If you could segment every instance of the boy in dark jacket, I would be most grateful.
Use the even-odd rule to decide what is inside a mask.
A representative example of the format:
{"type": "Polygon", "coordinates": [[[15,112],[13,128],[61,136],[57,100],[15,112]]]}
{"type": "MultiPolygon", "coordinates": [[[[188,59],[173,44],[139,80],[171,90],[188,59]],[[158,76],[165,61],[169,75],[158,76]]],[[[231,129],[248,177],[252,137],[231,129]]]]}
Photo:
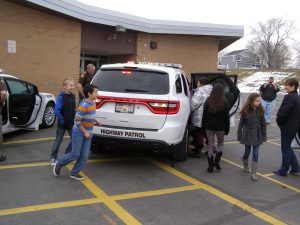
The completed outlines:
{"type": "MultiPolygon", "coordinates": [[[[67,78],[63,81],[63,85],[64,91],[61,91],[57,99],[55,107],[55,114],[58,119],[56,135],[56,137],[53,143],[51,155],[51,162],[50,160],[51,165],[55,165],[60,144],[61,144],[65,131],[69,131],[68,132],[71,138],[72,136],[72,128],[74,124],[75,110],[75,96],[73,93],[75,86],[74,80],[71,78],[67,78]]],[[[69,153],[70,152],[72,147],[71,144],[71,140],[70,142],[65,152],[65,153],[69,153]]]]}
{"type": "Polygon", "coordinates": [[[282,159],[282,163],[281,168],[274,172],[274,173],[282,176],[286,176],[291,167],[290,174],[294,174],[300,172],[299,164],[296,156],[292,148],[291,149],[291,144],[295,136],[299,129],[300,121],[300,97],[298,96],[297,89],[299,85],[298,81],[294,78],[290,78],[285,81],[285,90],[289,93],[285,96],[277,114],[276,121],[280,128],[281,134],[281,143],[282,159]]]}

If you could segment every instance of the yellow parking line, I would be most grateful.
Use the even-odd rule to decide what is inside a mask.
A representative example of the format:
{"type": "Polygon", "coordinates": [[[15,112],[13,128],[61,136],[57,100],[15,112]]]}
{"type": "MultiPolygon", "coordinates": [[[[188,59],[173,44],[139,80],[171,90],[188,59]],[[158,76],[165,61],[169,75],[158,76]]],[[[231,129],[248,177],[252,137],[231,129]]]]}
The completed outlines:
{"type": "Polygon", "coordinates": [[[150,160],[152,163],[174,175],[197,186],[202,189],[238,207],[246,211],[247,211],[257,217],[271,224],[287,224],[282,221],[265,213],[250,206],[245,203],[218,190],[195,179],[167,165],[160,162],[154,160],[150,160]]]}
{"type": "Polygon", "coordinates": [[[271,141],[267,141],[267,143],[270,143],[275,145],[282,146],[280,145],[282,144],[271,141]]]}
{"type": "Polygon", "coordinates": [[[200,188],[194,185],[190,185],[188,186],[179,187],[173,188],[168,188],[150,191],[140,192],[134,193],[124,194],[109,196],[103,196],[95,198],[70,201],[54,203],[45,204],[14,208],[2,210],[0,210],[0,216],[4,216],[18,214],[45,210],[62,208],[86,205],[100,203],[105,203],[106,199],[108,198],[114,201],[145,197],[176,193],[180,192],[193,190],[198,189],[200,188]]]}
{"type": "Polygon", "coordinates": [[[29,206],[16,208],[1,210],[0,211],[0,216],[4,216],[17,214],[31,212],[45,210],[61,208],[79,206],[91,204],[100,203],[102,202],[102,199],[96,198],[92,198],[94,199],[87,199],[71,201],[63,202],[53,203],[38,205],[29,206]]]}
{"type": "Polygon", "coordinates": [[[276,174],[272,173],[268,173],[270,174],[261,174],[266,177],[274,176],[276,174]]]}
{"type": "Polygon", "coordinates": [[[116,195],[111,196],[112,199],[116,201],[121,200],[133,199],[138,198],[154,196],[169,194],[193,190],[200,189],[198,186],[194,185],[190,185],[188,186],[179,187],[173,188],[169,188],[156,190],[150,191],[141,192],[124,194],[116,195]]]}
{"type": "MultiPolygon", "coordinates": [[[[4,145],[15,144],[28,143],[35,142],[44,141],[53,140],[56,138],[54,137],[49,137],[47,138],[43,138],[31,139],[25,140],[9,141],[1,143],[4,145]]],[[[70,136],[64,136],[64,139],[70,138],[70,136]]]]}
{"type": "Polygon", "coordinates": [[[45,162],[41,163],[36,163],[20,164],[5,165],[1,165],[0,167],[0,171],[2,169],[8,169],[23,168],[33,167],[44,166],[50,166],[50,164],[48,161],[47,163],[45,162]]]}
{"type": "MultiPolygon", "coordinates": [[[[289,189],[294,191],[298,193],[300,193],[300,189],[296,188],[285,183],[277,180],[270,177],[271,175],[272,174],[268,174],[264,175],[266,174],[257,173],[258,176],[264,177],[264,178],[276,183],[289,189]]],[[[243,167],[240,165],[236,163],[224,158],[225,157],[222,157],[222,161],[224,161],[230,164],[240,168],[242,169],[243,167]]]]}
{"type": "MultiPolygon", "coordinates": [[[[91,191],[94,195],[103,200],[103,203],[115,213],[125,224],[132,225],[140,225],[141,223],[137,220],[129,213],[114,200],[110,197],[102,190],[88,177],[84,174],[82,172],[82,174],[85,178],[82,182],[86,187],[89,191],[91,191]]],[[[68,166],[67,167],[70,171],[71,167],[72,166],[68,166]]]]}
{"type": "MultiPolygon", "coordinates": [[[[2,165],[0,166],[0,170],[3,169],[9,169],[24,168],[33,167],[46,166],[50,166],[50,162],[42,162],[40,163],[30,163],[20,164],[2,165]]],[[[92,163],[107,162],[128,160],[137,159],[145,159],[143,158],[128,157],[126,158],[112,158],[94,159],[88,160],[88,163],[92,163]]]]}

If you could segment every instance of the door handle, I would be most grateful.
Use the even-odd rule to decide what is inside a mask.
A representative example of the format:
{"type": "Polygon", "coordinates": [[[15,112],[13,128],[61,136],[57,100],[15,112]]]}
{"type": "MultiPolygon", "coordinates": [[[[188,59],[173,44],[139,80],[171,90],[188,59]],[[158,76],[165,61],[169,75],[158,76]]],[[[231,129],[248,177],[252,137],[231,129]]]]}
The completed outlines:
{"type": "Polygon", "coordinates": [[[12,119],[17,120],[19,118],[15,117],[12,117],[12,119]]]}

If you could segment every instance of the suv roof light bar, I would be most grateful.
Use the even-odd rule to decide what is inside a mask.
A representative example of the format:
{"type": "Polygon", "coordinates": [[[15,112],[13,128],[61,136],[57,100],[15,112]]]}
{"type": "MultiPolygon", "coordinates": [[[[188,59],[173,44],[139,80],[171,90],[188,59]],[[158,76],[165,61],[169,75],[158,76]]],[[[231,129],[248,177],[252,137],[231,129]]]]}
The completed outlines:
{"type": "Polygon", "coordinates": [[[152,65],[155,66],[161,66],[173,68],[182,69],[182,65],[181,64],[171,63],[163,63],[147,62],[135,62],[138,64],[152,65]]]}

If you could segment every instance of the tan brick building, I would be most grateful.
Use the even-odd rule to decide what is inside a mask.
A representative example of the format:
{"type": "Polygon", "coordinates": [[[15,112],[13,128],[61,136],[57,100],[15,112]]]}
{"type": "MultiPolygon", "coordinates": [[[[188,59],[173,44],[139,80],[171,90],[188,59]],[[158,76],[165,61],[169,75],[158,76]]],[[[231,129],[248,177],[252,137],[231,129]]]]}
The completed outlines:
{"type": "Polygon", "coordinates": [[[72,77],[77,80],[87,63],[93,63],[98,67],[106,63],[111,63],[131,61],[169,62],[182,64],[185,71],[189,73],[194,72],[212,72],[217,70],[217,53],[227,46],[243,36],[243,27],[237,26],[151,20],[103,9],[91,7],[78,2],[66,0],[41,1],[33,0],[24,1],[16,0],[0,0],[0,68],[13,75],[36,84],[40,90],[57,94],[61,88],[62,80],[66,77],[72,77]],[[16,46],[9,46],[12,42],[16,46]]]}

